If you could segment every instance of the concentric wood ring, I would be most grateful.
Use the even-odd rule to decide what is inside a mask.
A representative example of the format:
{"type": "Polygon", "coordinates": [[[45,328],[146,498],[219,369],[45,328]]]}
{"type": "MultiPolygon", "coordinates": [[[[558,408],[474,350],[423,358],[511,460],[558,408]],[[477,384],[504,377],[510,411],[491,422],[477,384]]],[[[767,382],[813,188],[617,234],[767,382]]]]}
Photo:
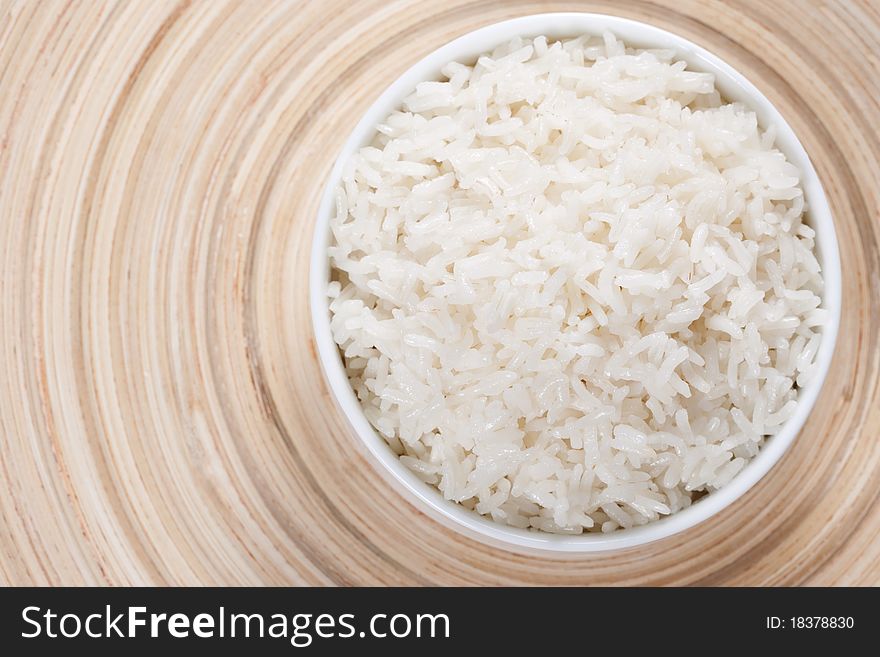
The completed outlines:
{"type": "Polygon", "coordinates": [[[143,2],[0,2],[0,441],[0,581],[20,584],[880,584],[880,137],[880,7],[871,0],[799,2],[661,0],[541,2],[365,0],[143,2]],[[307,290],[309,248],[318,199],[336,152],[361,113],[387,84],[419,58],[459,34],[508,17],[554,10],[601,11],[645,20],[704,45],[746,74],[783,112],[810,153],[830,197],[844,262],[844,313],[837,357],[816,409],[790,453],[758,486],[723,514],[679,536],[627,552],[561,560],[526,557],[483,546],[430,521],[390,488],[368,462],[327,392],[312,343],[307,290]]]}

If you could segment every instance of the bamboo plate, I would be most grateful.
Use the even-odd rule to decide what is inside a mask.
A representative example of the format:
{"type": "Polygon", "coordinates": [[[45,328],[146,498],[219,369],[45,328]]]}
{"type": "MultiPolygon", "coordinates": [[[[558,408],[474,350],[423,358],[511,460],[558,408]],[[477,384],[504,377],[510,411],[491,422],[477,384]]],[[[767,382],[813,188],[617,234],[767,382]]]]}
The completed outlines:
{"type": "Polygon", "coordinates": [[[880,331],[880,7],[875,0],[824,2],[709,1],[431,2],[373,0],[285,2],[53,2],[0,2],[0,444],[0,582],[19,584],[880,584],[880,331]],[[707,47],[745,73],[784,113],[811,155],[830,197],[844,261],[844,312],[835,364],[813,416],[790,452],[757,487],[723,513],[682,535],[625,552],[566,561],[519,556],[467,540],[423,516],[388,486],[365,459],[324,386],[312,343],[307,298],[308,253],[318,199],[336,151],[357,119],[383,87],[423,55],[459,34],[508,17],[553,10],[602,11],[653,22],[707,47]]]}

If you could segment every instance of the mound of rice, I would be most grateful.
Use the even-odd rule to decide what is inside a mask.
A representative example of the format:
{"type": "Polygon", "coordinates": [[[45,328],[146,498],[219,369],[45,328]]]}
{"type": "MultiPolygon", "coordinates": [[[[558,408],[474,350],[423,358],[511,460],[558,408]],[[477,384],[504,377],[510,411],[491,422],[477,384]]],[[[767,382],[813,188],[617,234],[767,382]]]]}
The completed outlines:
{"type": "Polygon", "coordinates": [[[809,381],[826,312],[820,306],[823,283],[814,249],[814,231],[802,221],[805,207],[798,171],[774,146],[773,129],[760,130],[754,112],[721,99],[711,74],[690,71],[670,51],[634,51],[607,33],[603,38],[513,40],[470,66],[452,62],[443,68],[444,81],[424,81],[380,127],[371,145],[358,151],[346,166],[332,225],[330,303],[332,333],[344,356],[348,376],[370,422],[409,468],[452,500],[504,524],[553,532],[611,531],[654,521],[729,483],[794,412],[798,388],[809,381]]]}

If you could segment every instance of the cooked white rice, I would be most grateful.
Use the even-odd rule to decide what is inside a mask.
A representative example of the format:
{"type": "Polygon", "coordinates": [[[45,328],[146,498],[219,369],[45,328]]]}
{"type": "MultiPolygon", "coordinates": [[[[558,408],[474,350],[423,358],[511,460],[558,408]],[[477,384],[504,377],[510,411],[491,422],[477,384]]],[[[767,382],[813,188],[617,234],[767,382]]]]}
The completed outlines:
{"type": "Polygon", "coordinates": [[[443,68],[444,81],[423,81],[346,165],[332,225],[331,329],[366,416],[406,465],[446,497],[500,522],[554,532],[610,531],[654,521],[727,484],[794,412],[798,388],[810,380],[825,314],[819,306],[823,283],[814,249],[814,231],[802,221],[805,207],[798,171],[774,146],[773,127],[763,133],[752,110],[721,101],[711,74],[690,71],[670,51],[635,51],[608,34],[601,38],[513,40],[470,66],[452,62],[443,68]]]}

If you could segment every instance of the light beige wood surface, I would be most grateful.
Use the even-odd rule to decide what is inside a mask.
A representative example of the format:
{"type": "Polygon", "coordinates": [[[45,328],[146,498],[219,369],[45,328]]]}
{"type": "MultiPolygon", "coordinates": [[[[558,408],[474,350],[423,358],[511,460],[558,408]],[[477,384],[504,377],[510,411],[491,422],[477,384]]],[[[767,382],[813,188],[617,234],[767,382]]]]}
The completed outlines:
{"type": "Polygon", "coordinates": [[[95,1],[25,0],[0,6],[0,583],[28,584],[880,584],[880,137],[880,4],[877,0],[480,2],[463,1],[95,1]],[[565,561],[521,556],[473,543],[429,520],[385,484],[361,453],[323,383],[312,340],[307,295],[309,247],[318,200],[335,153],[359,116],[387,83],[426,53],[465,31],[506,18],[551,10],[594,10],[643,19],[703,44],[744,72],[782,110],[810,152],[829,195],[841,243],[845,293],[840,348],[817,408],[790,453],[754,490],[714,519],[677,537],[631,551],[565,561]]]}

